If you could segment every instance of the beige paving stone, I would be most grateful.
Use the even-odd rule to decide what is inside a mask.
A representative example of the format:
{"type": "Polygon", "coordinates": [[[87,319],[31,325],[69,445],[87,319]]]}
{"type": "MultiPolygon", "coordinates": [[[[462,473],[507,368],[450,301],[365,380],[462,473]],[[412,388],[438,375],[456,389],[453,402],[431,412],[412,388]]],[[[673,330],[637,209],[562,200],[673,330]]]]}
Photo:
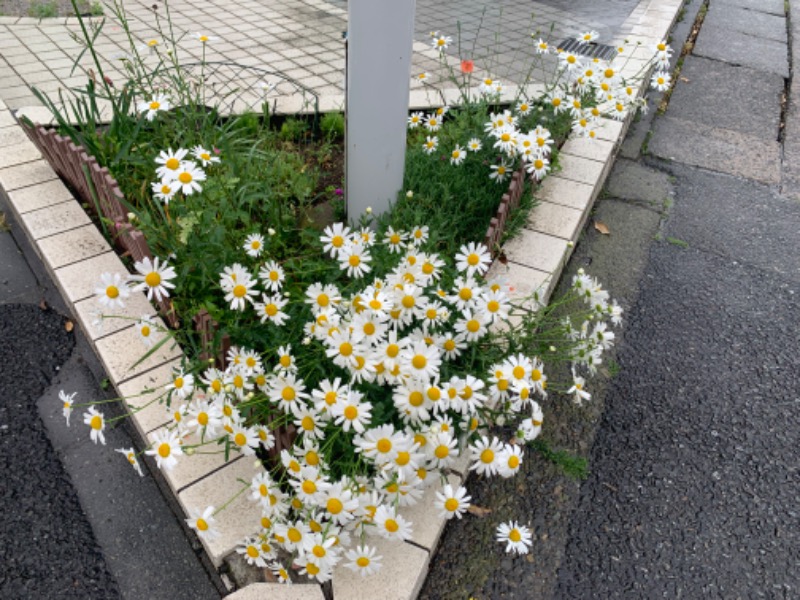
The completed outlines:
{"type": "Polygon", "coordinates": [[[564,154],[559,156],[559,163],[562,169],[557,173],[560,177],[592,185],[596,185],[605,168],[604,163],[572,155],[564,154]]]}
{"type": "Polygon", "coordinates": [[[541,302],[546,295],[551,284],[551,273],[538,270],[509,261],[506,265],[495,260],[487,274],[487,280],[495,280],[501,282],[508,287],[508,295],[516,303],[520,303],[531,309],[533,301],[541,302]]]}
{"type": "Polygon", "coordinates": [[[92,223],[69,231],[44,238],[38,241],[39,250],[45,262],[49,265],[51,269],[55,269],[102,254],[109,251],[110,247],[98,230],[92,223]]]}
{"type": "MultiPolygon", "coordinates": [[[[24,138],[19,140],[16,144],[13,144],[13,152],[7,146],[0,148],[0,169],[13,166],[40,160],[42,155],[33,143],[28,140],[24,133],[20,131],[24,138]]],[[[6,131],[13,131],[13,129],[7,129],[6,131]]]]}
{"type": "MultiPolygon", "coordinates": [[[[119,383],[178,357],[182,355],[180,348],[176,345],[172,339],[167,340],[147,357],[143,358],[151,349],[146,348],[142,343],[140,335],[136,328],[129,328],[97,340],[95,344],[98,354],[112,380],[119,383]]],[[[154,348],[168,335],[162,331],[163,325],[160,319],[154,319],[159,329],[152,334],[154,344],[154,348]]]]}
{"type": "Polygon", "coordinates": [[[547,202],[542,202],[531,210],[525,229],[537,231],[560,238],[566,241],[575,239],[583,217],[583,212],[564,206],[547,202]]]}
{"type": "MultiPolygon", "coordinates": [[[[447,521],[440,513],[439,509],[434,507],[437,492],[442,492],[443,487],[438,480],[428,487],[416,505],[402,508],[398,511],[402,516],[412,522],[413,533],[412,541],[430,551],[434,551],[447,521]]],[[[460,486],[462,479],[460,475],[450,474],[447,479],[454,490],[460,486]]]]}
{"type": "Polygon", "coordinates": [[[554,272],[561,269],[567,248],[567,240],[524,228],[519,234],[505,244],[503,249],[508,260],[529,267],[545,272],[554,272]]]}
{"type": "Polygon", "coordinates": [[[32,238],[36,240],[82,226],[91,223],[91,221],[79,204],[73,200],[64,202],[24,213],[20,215],[24,226],[32,238]]]}
{"type": "Polygon", "coordinates": [[[324,600],[324,596],[318,584],[302,584],[288,585],[277,583],[256,582],[249,585],[231,594],[225,596],[225,600],[324,600]]]}
{"type": "MultiPolygon", "coordinates": [[[[131,419],[143,440],[147,439],[148,433],[162,426],[170,420],[168,409],[166,404],[167,396],[165,386],[172,381],[173,369],[180,367],[180,360],[176,359],[138,376],[117,385],[117,389],[132,415],[131,419]]],[[[145,348],[144,344],[140,343],[142,348],[145,348]]]]}
{"type": "MultiPolygon", "coordinates": [[[[228,464],[220,470],[184,489],[177,497],[187,516],[191,509],[203,510],[210,505],[218,509],[230,501],[226,508],[215,516],[220,537],[212,541],[200,539],[215,567],[219,566],[226,555],[233,551],[243,538],[258,531],[260,527],[261,510],[258,503],[250,501],[246,489],[231,501],[236,494],[248,486],[251,480],[262,468],[255,468],[256,457],[245,457],[245,459],[228,464]]],[[[182,457],[184,461],[193,457],[182,457]]]]}
{"type": "MultiPolygon", "coordinates": [[[[227,464],[243,460],[250,462],[256,458],[243,457],[238,453],[230,453],[230,460],[225,461],[224,446],[213,444],[200,447],[201,441],[197,435],[192,435],[182,439],[184,451],[190,446],[197,444],[196,453],[190,456],[181,457],[173,469],[162,472],[173,492],[177,494],[179,491],[227,464]]],[[[147,438],[151,444],[156,440],[156,435],[168,429],[172,422],[149,433],[147,438]]],[[[182,402],[176,398],[172,398],[172,407],[173,411],[181,406],[182,402]]],[[[172,411],[164,411],[167,416],[171,415],[172,411]]]]}
{"type": "Polygon", "coordinates": [[[70,301],[74,303],[94,295],[94,290],[103,272],[126,274],[127,270],[114,252],[109,251],[83,261],[65,266],[54,270],[56,282],[70,301]]]}
{"type": "Polygon", "coordinates": [[[56,174],[46,161],[42,160],[36,161],[2,169],[0,169],[0,184],[6,192],[9,192],[24,187],[58,178],[56,174]]]}
{"type": "Polygon", "coordinates": [[[597,129],[597,139],[615,142],[622,138],[622,133],[625,127],[623,122],[610,119],[600,119],[600,124],[597,129]]]}
{"type": "Polygon", "coordinates": [[[534,193],[535,197],[541,201],[545,201],[570,207],[577,210],[585,210],[593,201],[594,186],[584,183],[574,181],[557,176],[548,176],[534,193]]]}
{"type": "Polygon", "coordinates": [[[608,161],[611,157],[615,147],[615,143],[609,140],[593,139],[586,137],[574,137],[565,142],[561,149],[561,154],[568,154],[602,162],[608,161]]]}
{"type": "MultiPolygon", "coordinates": [[[[5,154],[13,154],[17,149],[9,150],[8,148],[27,143],[31,143],[23,130],[19,127],[0,130],[0,155],[5,154]]],[[[7,166],[0,163],[0,166],[7,166]]],[[[10,117],[10,113],[7,113],[10,117]]]]}
{"type": "Polygon", "coordinates": [[[9,111],[4,107],[0,112],[0,130],[8,128],[16,128],[17,124],[16,120],[10,111],[9,111]]]}
{"type": "Polygon", "coordinates": [[[154,316],[157,312],[142,292],[134,292],[126,299],[124,308],[105,308],[93,297],[84,300],[74,304],[74,308],[79,318],[84,325],[84,332],[90,340],[97,340],[103,337],[133,326],[143,315],[154,316]]]}
{"type": "Polygon", "coordinates": [[[16,209],[18,213],[22,214],[57,204],[73,200],[73,196],[60,180],[52,180],[46,182],[15,190],[9,193],[9,198],[16,209]]]}
{"type": "Polygon", "coordinates": [[[340,564],[334,569],[333,580],[334,597],[338,600],[410,600],[415,599],[427,574],[429,555],[427,551],[406,543],[391,542],[379,537],[369,537],[367,541],[368,545],[377,547],[377,555],[382,556],[380,573],[374,576],[363,577],[340,564]]]}

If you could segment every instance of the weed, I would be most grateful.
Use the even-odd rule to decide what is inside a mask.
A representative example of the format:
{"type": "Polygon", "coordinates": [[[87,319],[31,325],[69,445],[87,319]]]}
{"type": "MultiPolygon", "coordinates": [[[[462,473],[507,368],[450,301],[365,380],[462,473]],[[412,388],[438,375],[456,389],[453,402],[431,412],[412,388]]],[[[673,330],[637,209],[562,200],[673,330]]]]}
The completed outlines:
{"type": "Polygon", "coordinates": [[[104,16],[104,8],[102,3],[96,1],[91,4],[89,11],[92,16],[104,16]]]}
{"type": "Polygon", "coordinates": [[[666,241],[671,244],[679,247],[684,249],[688,249],[689,245],[686,241],[676,238],[667,236],[666,241]]]}
{"type": "Polygon", "coordinates": [[[35,18],[52,18],[58,16],[58,4],[53,0],[45,2],[33,2],[28,11],[29,16],[35,18]]]}
{"type": "Polygon", "coordinates": [[[5,214],[6,213],[0,212],[0,232],[6,232],[10,231],[10,227],[5,214]]]}
{"type": "Polygon", "coordinates": [[[611,358],[607,362],[607,366],[609,377],[614,378],[620,373],[621,369],[621,365],[617,361],[611,358]]]}
{"type": "Polygon", "coordinates": [[[344,137],[345,129],[345,121],[342,113],[325,113],[320,120],[320,129],[324,137],[329,140],[333,141],[344,137]]]}
{"type": "Polygon", "coordinates": [[[649,152],[649,144],[651,140],[653,133],[651,129],[647,133],[641,147],[641,154],[646,156],[649,152]]]}
{"type": "Polygon", "coordinates": [[[569,452],[562,450],[553,450],[548,442],[539,437],[529,445],[544,458],[559,466],[567,476],[577,480],[585,480],[589,473],[588,462],[586,458],[577,456],[569,452]]]}

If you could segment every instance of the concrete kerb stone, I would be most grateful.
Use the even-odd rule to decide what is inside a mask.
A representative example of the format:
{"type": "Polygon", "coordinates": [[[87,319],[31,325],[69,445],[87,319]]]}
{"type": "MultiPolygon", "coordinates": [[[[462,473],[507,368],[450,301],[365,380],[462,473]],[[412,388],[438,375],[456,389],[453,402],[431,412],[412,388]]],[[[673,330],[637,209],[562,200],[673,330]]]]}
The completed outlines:
{"type": "MultiPolygon", "coordinates": [[[[597,154],[580,140],[563,154],[562,172],[548,179],[540,192],[547,211],[581,212],[584,219],[612,162],[616,150],[629,124],[628,120],[624,122],[606,121],[598,132],[598,140],[607,142],[597,154]]],[[[334,588],[342,599],[375,597],[404,599],[416,597],[427,568],[430,553],[412,545],[384,544],[384,577],[363,579],[343,568],[336,569],[334,588]],[[386,580],[393,580],[393,586],[386,586],[386,580]]],[[[171,377],[173,367],[180,365],[180,352],[163,349],[158,357],[131,369],[131,357],[108,362],[110,375],[121,395],[137,395],[146,389],[161,388],[171,377]]],[[[516,262],[512,255],[506,264],[494,263],[489,277],[500,277],[520,295],[529,295],[537,290],[542,301],[548,298],[561,270],[545,271],[516,262]]],[[[220,486],[220,481],[249,480],[254,472],[252,462],[246,457],[224,466],[203,479],[189,484],[177,497],[186,510],[189,506],[204,508],[220,486]]],[[[90,226],[79,226],[67,232],[53,234],[34,241],[38,252],[50,257],[47,262],[56,275],[56,281],[87,261],[105,260],[106,253],[90,244],[89,257],[78,252],[70,258],[54,258],[59,254],[51,249],[74,233],[84,235],[90,226]]],[[[58,179],[45,161],[33,159],[24,163],[0,168],[0,184],[8,193],[58,179]]],[[[681,3],[676,0],[668,0],[655,7],[653,2],[639,17],[640,28],[629,39],[654,45],[664,23],[672,23],[681,3]]],[[[319,587],[314,585],[287,588],[269,584],[255,584],[230,595],[235,600],[244,600],[269,590],[270,597],[314,600],[322,597],[319,587]]],[[[155,402],[135,413],[134,423],[144,437],[170,420],[164,405],[155,402]]],[[[123,346],[135,346],[133,337],[139,335],[134,328],[125,328],[97,339],[96,349],[99,355],[115,353],[123,346]]],[[[242,530],[215,548],[205,547],[217,566],[224,555],[223,546],[229,551],[258,519],[236,518],[234,525],[242,530]]],[[[65,287],[58,283],[67,299],[87,293],[86,282],[73,281],[65,287]]],[[[18,204],[25,213],[52,208],[47,205],[31,205],[30,196],[17,194],[18,204]]],[[[345,99],[340,95],[324,97],[321,103],[325,109],[340,110],[345,99]]],[[[161,392],[155,391],[129,400],[131,409],[144,406],[161,392]]],[[[430,93],[423,90],[410,98],[413,107],[418,99],[430,106],[430,93]]],[[[40,107],[32,107],[24,112],[33,111],[39,122],[53,118],[40,107]]],[[[13,126],[12,116],[0,112],[0,128],[13,126]]],[[[253,506],[242,495],[235,503],[241,502],[244,510],[253,506]]],[[[541,259],[550,265],[556,262],[556,253],[541,259]]],[[[540,241],[549,234],[538,232],[528,232],[540,241]]],[[[465,457],[462,461],[460,474],[467,469],[468,461],[465,457]]],[[[515,96],[518,90],[507,89],[507,94],[515,96]]],[[[444,101],[457,99],[451,93],[444,101]]],[[[460,477],[454,473],[454,482],[460,477]]]]}

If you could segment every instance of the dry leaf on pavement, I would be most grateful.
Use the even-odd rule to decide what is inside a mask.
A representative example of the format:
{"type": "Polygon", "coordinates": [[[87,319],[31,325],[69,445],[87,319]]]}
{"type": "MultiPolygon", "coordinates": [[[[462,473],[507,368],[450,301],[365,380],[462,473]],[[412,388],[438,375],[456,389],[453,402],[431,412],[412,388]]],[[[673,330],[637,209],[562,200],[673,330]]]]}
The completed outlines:
{"type": "Polygon", "coordinates": [[[605,235],[610,235],[610,230],[606,224],[601,221],[596,220],[595,222],[594,220],[594,226],[596,230],[605,235]]]}

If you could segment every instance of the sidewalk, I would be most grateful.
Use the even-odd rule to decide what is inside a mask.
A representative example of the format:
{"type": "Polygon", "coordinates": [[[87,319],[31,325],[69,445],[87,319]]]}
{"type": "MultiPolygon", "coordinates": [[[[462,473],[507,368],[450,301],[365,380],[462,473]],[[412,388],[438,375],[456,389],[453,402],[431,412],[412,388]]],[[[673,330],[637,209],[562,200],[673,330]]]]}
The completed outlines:
{"type": "Polygon", "coordinates": [[[592,473],[582,488],[554,598],[654,598],[793,598],[800,584],[796,503],[800,488],[798,473],[800,369],[797,317],[800,312],[800,212],[797,158],[800,90],[791,74],[797,67],[800,2],[783,3],[712,0],[692,52],[688,55],[664,116],[656,116],[644,157],[619,160],[608,184],[609,197],[598,205],[598,216],[613,228],[626,228],[627,215],[648,210],[646,200],[663,213],[661,226],[651,218],[655,240],[647,253],[637,300],[628,314],[623,343],[619,347],[620,374],[611,382],[602,424],[590,457],[592,473]],[[641,182],[647,179],[659,193],[645,199],[641,182]],[[789,92],[785,111],[780,104],[784,91],[789,92]]]}
{"type": "MultiPolygon", "coordinates": [[[[163,564],[169,564],[171,569],[173,564],[180,565],[182,569],[185,568],[185,570],[170,575],[171,579],[175,586],[175,589],[189,581],[198,586],[199,591],[193,592],[191,597],[213,597],[216,593],[211,585],[200,576],[195,568],[197,564],[192,562],[194,558],[189,550],[188,543],[185,539],[181,542],[178,542],[178,537],[171,538],[176,545],[170,549],[177,553],[178,558],[172,557],[166,557],[162,554],[158,552],[151,552],[139,549],[134,553],[137,557],[140,553],[147,556],[154,562],[149,566],[142,566],[135,562],[133,554],[129,556],[117,554],[116,548],[122,547],[133,538],[136,539],[136,533],[130,531],[124,535],[116,534],[107,526],[103,526],[104,517],[102,512],[98,512],[93,515],[93,511],[97,510],[102,503],[106,495],[99,496],[91,492],[87,492],[87,498],[81,497],[81,501],[89,514],[90,522],[92,518],[98,518],[97,522],[91,522],[100,543],[104,548],[106,556],[108,568],[116,579],[125,596],[125,585],[138,585],[139,587],[131,588],[140,591],[128,592],[129,597],[152,597],[154,596],[141,595],[143,590],[147,590],[148,586],[152,586],[152,581],[156,580],[163,575],[161,568],[163,564]],[[142,582],[137,582],[134,580],[137,572],[141,572],[147,574],[147,578],[144,578],[142,582]],[[104,545],[107,543],[116,543],[117,545],[114,550],[108,550],[109,546],[104,545]],[[110,536],[111,539],[99,539],[104,535],[110,536]],[[180,578],[185,576],[185,580],[180,578]]],[[[53,438],[53,443],[59,451],[64,451],[67,458],[64,459],[69,469],[70,460],[74,460],[74,470],[69,472],[74,481],[76,475],[72,473],[79,473],[81,470],[78,465],[85,465],[89,460],[83,452],[88,452],[87,447],[92,451],[97,449],[86,444],[86,440],[78,440],[73,437],[75,432],[72,430],[68,430],[64,433],[63,423],[61,421],[60,411],[55,400],[55,395],[57,395],[57,388],[51,388],[47,393],[42,405],[48,409],[45,412],[47,422],[53,421],[61,430],[62,435],[69,436],[69,442],[64,442],[64,446],[61,446],[57,439],[53,438]],[[70,452],[74,453],[75,459],[69,458],[70,452]],[[83,445],[83,449],[79,451],[76,446],[83,445]],[[76,445],[71,449],[70,444],[76,445]]],[[[11,33],[16,31],[15,27],[23,27],[27,29],[23,30],[19,30],[20,40],[14,42],[15,47],[23,47],[31,50],[32,45],[37,54],[30,54],[30,56],[39,57],[41,53],[54,52],[62,52],[62,45],[67,44],[62,38],[57,37],[62,31],[53,29],[52,31],[43,25],[23,24],[16,24],[7,30],[11,33]],[[37,42],[32,40],[41,39],[36,37],[45,29],[48,31],[47,35],[49,40],[53,42],[56,46],[56,50],[52,50],[48,42],[37,42]],[[40,48],[34,48],[40,43],[44,45],[40,48]]],[[[179,529],[173,518],[165,507],[166,512],[159,513],[165,520],[160,522],[159,529],[168,532],[174,532],[179,529]],[[173,519],[172,525],[169,523],[169,519],[173,519]]],[[[38,77],[45,77],[46,73],[39,68],[45,63],[38,59],[29,63],[25,63],[23,59],[17,59],[12,56],[14,64],[18,63],[22,65],[26,64],[37,65],[25,69],[32,73],[39,73],[38,77]]],[[[125,486],[117,487],[106,485],[106,489],[113,489],[120,496],[128,497],[129,489],[126,487],[129,483],[133,485],[139,485],[138,479],[124,475],[132,481],[126,483],[125,486]]],[[[422,25],[418,32],[422,39],[417,41],[427,51],[428,45],[425,37],[427,30],[427,25],[422,25]]],[[[565,27],[569,26],[569,34],[574,33],[575,23],[567,23],[567,19],[573,19],[573,16],[569,15],[564,16],[563,10],[560,13],[565,27]]],[[[30,97],[26,96],[22,96],[19,98],[13,98],[9,100],[11,105],[24,106],[24,102],[30,101],[30,97]]],[[[292,29],[286,28],[285,39],[280,42],[291,46],[290,41],[296,38],[296,34],[291,33],[292,29]]],[[[187,31],[191,31],[195,29],[200,30],[200,23],[187,20],[187,31]]],[[[519,25],[520,19],[513,19],[509,17],[509,22],[521,31],[523,30],[519,25]]],[[[10,45],[2,46],[2,42],[0,42],[0,55],[5,56],[10,45]]],[[[607,25],[610,29],[614,26],[612,22],[615,17],[613,13],[609,13],[607,25]]],[[[93,394],[96,396],[101,393],[95,388],[94,390],[87,388],[86,395],[89,396],[93,394]]],[[[617,3],[617,9],[620,15],[626,10],[624,7],[629,5],[617,3]]],[[[121,445],[132,445],[125,439],[115,440],[115,444],[121,445]]],[[[319,7],[325,3],[317,3],[312,5],[311,3],[302,3],[302,4],[315,7],[314,9],[323,10],[319,7]]],[[[529,31],[529,27],[526,20],[524,25],[524,35],[528,40],[529,31]]],[[[542,4],[539,8],[543,11],[546,9],[552,14],[553,8],[542,4]]],[[[429,18],[441,14],[435,10],[431,10],[429,6],[429,18]]],[[[166,591],[163,593],[172,595],[164,597],[181,597],[173,591],[166,591]]],[[[598,27],[593,23],[588,23],[584,25],[580,23],[577,26],[584,28],[592,26],[598,27]]],[[[131,527],[135,529],[134,523],[136,523],[135,515],[132,514],[130,523],[131,527]]],[[[289,59],[294,63],[300,64],[296,59],[300,59],[301,55],[297,55],[289,59]]],[[[49,69],[62,68],[50,66],[47,72],[53,75],[59,76],[54,71],[49,69]]],[[[191,7],[193,17],[198,16],[197,7],[191,7]]],[[[112,459],[111,459],[108,460],[116,469],[120,464],[112,459]]],[[[327,13],[335,12],[326,4],[324,8],[327,13]]],[[[259,6],[255,3],[247,10],[256,10],[259,6]]],[[[147,513],[144,512],[140,514],[146,522],[147,513]]],[[[218,33],[214,29],[208,32],[212,35],[218,33]]],[[[561,39],[558,34],[554,33],[555,39],[561,39]]],[[[150,485],[151,490],[155,489],[151,480],[150,485]]],[[[512,50],[513,46],[508,46],[508,52],[512,50]]],[[[225,33],[220,32],[220,37],[224,37],[225,33]]],[[[420,54],[423,58],[427,55],[421,52],[420,54]]],[[[341,44],[341,40],[337,40],[336,44],[341,44]]],[[[87,382],[87,386],[92,385],[92,382],[87,382]]],[[[162,588],[154,588],[150,587],[150,589],[159,589],[160,592],[162,588]]],[[[21,54],[16,54],[17,57],[24,56],[21,54]]],[[[513,77],[513,73],[509,73],[509,77],[513,77]]],[[[238,32],[238,26],[242,23],[238,23],[236,29],[238,32]]],[[[424,63],[419,68],[425,68],[424,63]]],[[[15,69],[13,74],[19,74],[15,69]]],[[[333,35],[332,29],[328,34],[333,35]]],[[[629,3],[631,7],[636,3],[629,3]]],[[[292,18],[298,17],[295,13],[292,18]]],[[[66,26],[58,26],[63,29],[66,26]]],[[[109,589],[111,589],[111,583],[109,583],[109,589]]],[[[253,20],[247,19],[248,23],[253,20]]],[[[249,52],[253,53],[252,47],[249,52]]],[[[314,14],[313,13],[302,13],[304,14],[314,14]]],[[[111,51],[111,46],[107,49],[111,51]]],[[[333,90],[329,90],[332,95],[333,90]]],[[[0,92],[0,97],[2,97],[2,92],[0,92]]],[[[295,50],[301,50],[300,47],[295,50]]],[[[143,506],[139,507],[144,510],[143,506]]],[[[178,532],[178,536],[182,535],[178,532]]],[[[223,29],[226,26],[222,25],[223,29]]],[[[508,80],[513,82],[513,79],[508,80]]],[[[609,146],[612,143],[608,142],[609,146]]],[[[309,70],[311,66],[309,63],[309,70]]],[[[300,3],[294,3],[299,5],[300,3]]],[[[246,31],[243,27],[243,31],[246,31]]],[[[114,510],[117,510],[115,506],[114,510]]],[[[268,25],[265,30],[269,27],[268,25]]]]}
{"type": "MultiPolygon", "coordinates": [[[[287,0],[265,4],[254,1],[237,1],[232,11],[230,2],[215,0],[199,4],[185,0],[172,0],[169,5],[177,36],[185,36],[181,43],[182,61],[201,61],[204,45],[194,38],[198,32],[213,37],[206,47],[205,60],[230,62],[280,73],[319,95],[322,110],[341,110],[343,105],[345,54],[343,36],[347,28],[347,0],[287,0]]],[[[445,81],[437,51],[431,48],[430,31],[438,29],[457,40],[459,21],[463,30],[462,47],[477,58],[492,57],[497,70],[491,74],[508,86],[522,83],[527,75],[527,64],[534,55],[530,34],[536,31],[554,44],[589,29],[597,29],[605,41],[617,34],[627,34],[619,29],[639,0],[592,2],[592,8],[566,10],[560,2],[487,2],[478,0],[444,4],[430,0],[417,1],[416,28],[412,73],[429,72],[433,86],[445,81]]],[[[56,98],[57,89],[85,85],[86,76],[78,70],[71,74],[73,61],[82,48],[70,36],[81,33],[77,19],[37,19],[0,16],[0,79],[4,82],[0,96],[11,109],[41,106],[29,88],[34,86],[56,98]]],[[[123,80],[119,59],[129,48],[124,30],[108,17],[98,47],[112,80],[123,80]]],[[[151,2],[126,4],[131,32],[147,54],[146,41],[157,38],[151,2]]],[[[246,83],[253,88],[247,101],[260,104],[261,93],[257,78],[246,83]]],[[[412,91],[423,92],[422,82],[412,81],[412,91]]],[[[87,53],[80,64],[87,69],[93,65],[87,53]]],[[[434,93],[426,104],[435,105],[439,99],[434,93]]],[[[164,7],[159,3],[158,15],[164,20],[164,7]]]]}

